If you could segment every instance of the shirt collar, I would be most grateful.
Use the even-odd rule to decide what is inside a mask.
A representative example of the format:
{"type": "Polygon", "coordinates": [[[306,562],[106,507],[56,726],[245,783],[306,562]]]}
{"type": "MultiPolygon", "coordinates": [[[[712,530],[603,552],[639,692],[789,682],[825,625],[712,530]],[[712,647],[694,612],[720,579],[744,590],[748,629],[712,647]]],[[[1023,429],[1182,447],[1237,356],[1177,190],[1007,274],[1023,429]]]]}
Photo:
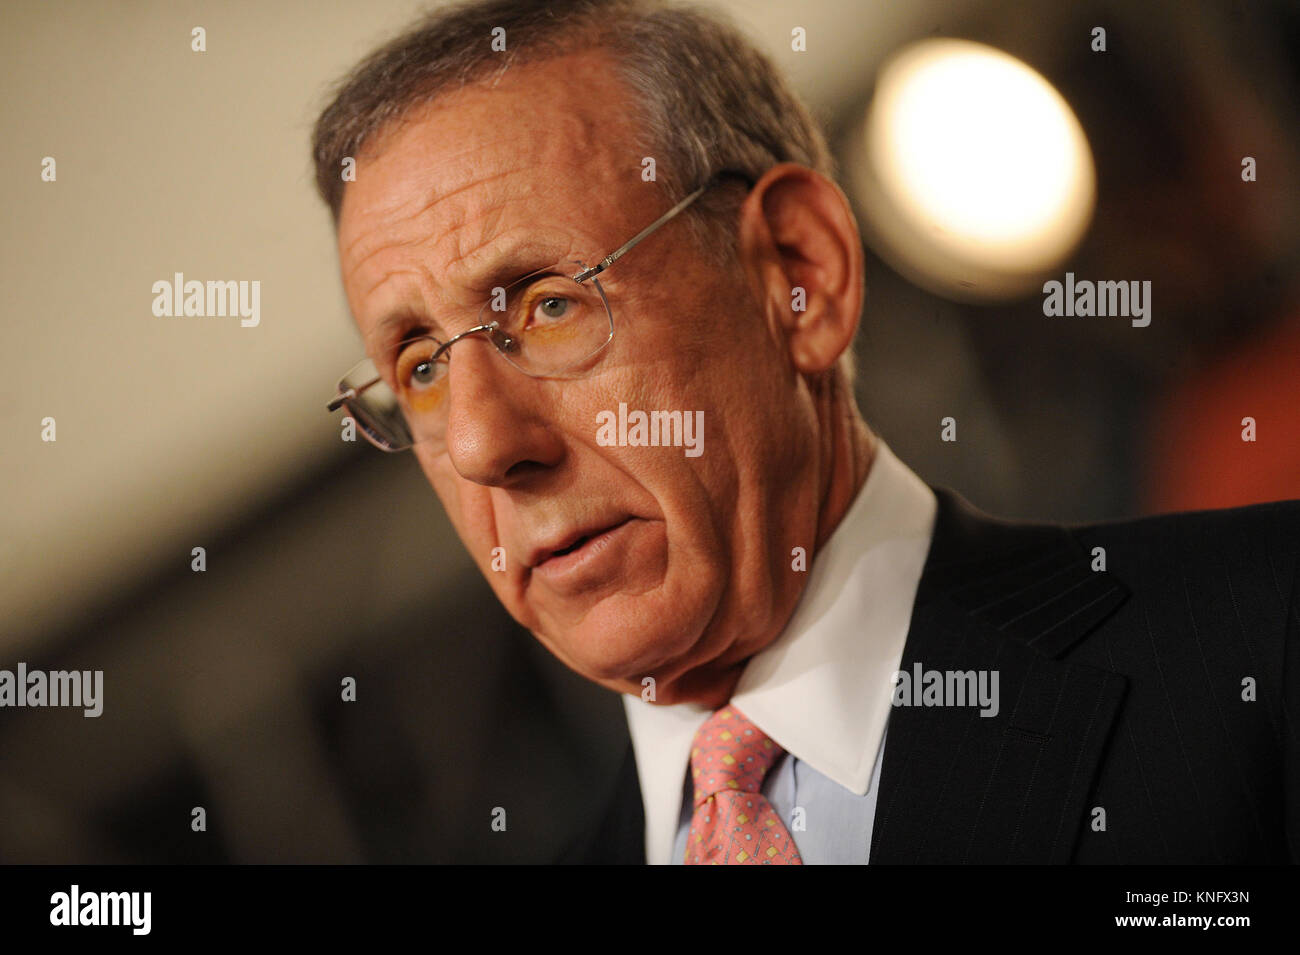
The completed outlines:
{"type": "MultiPolygon", "coordinates": [[[[826,777],[857,794],[866,794],[890,708],[893,682],[909,628],[913,601],[929,548],[937,506],[932,490],[879,439],[869,475],[847,512],[809,568],[807,584],[786,627],[772,643],[749,660],[730,701],[784,749],[826,777]]],[[[693,736],[713,710],[691,702],[659,707],[627,694],[624,699],[645,809],[647,862],[668,863],[681,811],[684,782],[693,736]]]]}

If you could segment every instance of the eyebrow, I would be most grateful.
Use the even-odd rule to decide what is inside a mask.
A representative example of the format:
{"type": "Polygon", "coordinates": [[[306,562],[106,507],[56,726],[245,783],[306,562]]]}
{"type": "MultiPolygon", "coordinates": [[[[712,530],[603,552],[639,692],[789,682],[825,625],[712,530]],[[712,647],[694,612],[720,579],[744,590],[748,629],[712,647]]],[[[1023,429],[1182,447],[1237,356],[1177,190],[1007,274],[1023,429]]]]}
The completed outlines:
{"type": "MultiPolygon", "coordinates": [[[[555,246],[530,245],[526,243],[508,248],[485,269],[465,283],[465,287],[487,300],[493,288],[506,287],[531,274],[553,268],[559,271],[562,258],[555,246]]],[[[370,337],[384,363],[388,362],[394,349],[408,338],[441,331],[441,338],[448,337],[443,325],[420,309],[407,306],[399,306],[378,320],[370,337]]]]}
{"type": "Polygon", "coordinates": [[[370,337],[378,348],[380,354],[387,360],[389,352],[408,338],[424,334],[429,334],[442,330],[437,322],[429,319],[423,312],[406,307],[401,307],[386,315],[377,325],[370,337]]]}

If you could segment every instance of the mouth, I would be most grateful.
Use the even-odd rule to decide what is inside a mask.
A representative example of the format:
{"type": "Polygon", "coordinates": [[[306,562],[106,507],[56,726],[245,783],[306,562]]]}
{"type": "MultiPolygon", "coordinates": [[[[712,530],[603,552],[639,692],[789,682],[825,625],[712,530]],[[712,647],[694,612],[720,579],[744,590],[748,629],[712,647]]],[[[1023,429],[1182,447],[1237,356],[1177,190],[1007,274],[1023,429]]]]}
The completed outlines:
{"type": "Polygon", "coordinates": [[[613,536],[633,519],[629,516],[607,525],[573,531],[553,544],[535,550],[528,563],[535,572],[552,572],[580,561],[584,557],[598,551],[611,540],[613,536]]]}
{"type": "Polygon", "coordinates": [[[550,557],[560,557],[573,552],[590,540],[592,535],[583,535],[577,539],[574,543],[566,547],[553,551],[550,557]]]}

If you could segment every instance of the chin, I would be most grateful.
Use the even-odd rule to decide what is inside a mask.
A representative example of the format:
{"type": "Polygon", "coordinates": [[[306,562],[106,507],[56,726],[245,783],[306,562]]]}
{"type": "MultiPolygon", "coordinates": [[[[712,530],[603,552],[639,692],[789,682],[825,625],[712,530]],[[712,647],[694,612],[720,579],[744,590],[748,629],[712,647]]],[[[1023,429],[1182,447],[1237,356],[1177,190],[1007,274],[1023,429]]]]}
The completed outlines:
{"type": "Polygon", "coordinates": [[[675,670],[700,638],[708,615],[688,613],[680,604],[665,606],[668,602],[648,594],[620,595],[604,599],[588,610],[578,621],[550,640],[583,676],[600,683],[623,682],[640,687],[644,677],[655,677],[657,671],[671,664],[675,670]]]}

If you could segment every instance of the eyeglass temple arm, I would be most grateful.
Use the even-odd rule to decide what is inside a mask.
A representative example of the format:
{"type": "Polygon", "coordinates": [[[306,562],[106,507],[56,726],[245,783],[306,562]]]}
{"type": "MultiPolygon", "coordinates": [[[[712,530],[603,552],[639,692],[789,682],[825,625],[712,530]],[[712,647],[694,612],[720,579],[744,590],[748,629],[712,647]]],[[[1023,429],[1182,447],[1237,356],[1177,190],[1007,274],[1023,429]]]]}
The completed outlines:
{"type": "Polygon", "coordinates": [[[580,283],[606,269],[641,241],[688,206],[708,188],[708,184],[704,184],[688,195],[623,245],[608,255],[597,265],[579,272],[573,276],[575,282],[580,283]]]}
{"type": "Polygon", "coordinates": [[[359,393],[357,388],[350,388],[345,391],[341,392],[327,404],[327,409],[330,413],[342,407],[346,401],[356,397],[359,393]]]}
{"type": "Polygon", "coordinates": [[[728,176],[739,176],[754,185],[748,174],[726,170],[713,175],[702,185],[684,198],[622,246],[607,256],[597,265],[581,271],[573,276],[574,281],[581,283],[606,269],[650,234],[682,211],[719,180],[728,176]]]}

